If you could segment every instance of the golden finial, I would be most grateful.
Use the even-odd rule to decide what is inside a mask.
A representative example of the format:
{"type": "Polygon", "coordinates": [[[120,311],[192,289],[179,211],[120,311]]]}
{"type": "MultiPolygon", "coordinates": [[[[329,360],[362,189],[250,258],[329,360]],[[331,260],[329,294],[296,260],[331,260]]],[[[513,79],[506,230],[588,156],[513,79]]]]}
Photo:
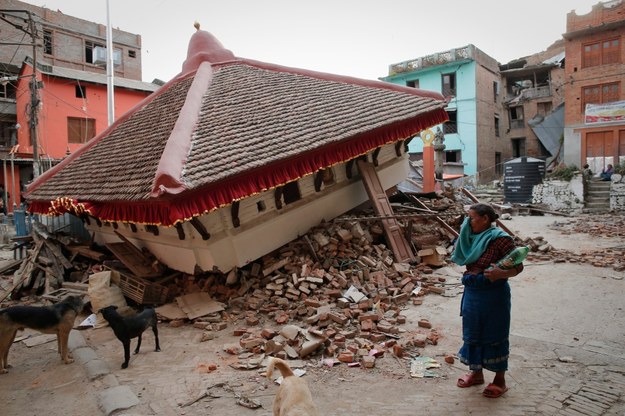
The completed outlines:
{"type": "Polygon", "coordinates": [[[200,28],[200,23],[196,21],[194,22],[194,26],[199,32],[200,28]]]}

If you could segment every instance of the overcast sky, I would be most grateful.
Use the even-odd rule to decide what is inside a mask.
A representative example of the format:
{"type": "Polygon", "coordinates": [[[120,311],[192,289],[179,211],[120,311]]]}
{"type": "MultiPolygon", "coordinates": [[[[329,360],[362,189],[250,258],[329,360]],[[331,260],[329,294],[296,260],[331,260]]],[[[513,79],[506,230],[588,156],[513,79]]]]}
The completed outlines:
{"type": "MultiPolygon", "coordinates": [[[[566,14],[573,10],[578,14],[586,14],[598,0],[443,0],[306,0],[108,0],[112,27],[142,35],[143,81],[151,81],[155,78],[168,81],[180,72],[190,37],[195,31],[193,24],[196,20],[237,56],[288,66],[371,79],[386,76],[390,64],[472,44],[502,63],[545,50],[566,31],[566,14]]],[[[26,0],[26,2],[106,25],[106,0],[26,0]]]]}

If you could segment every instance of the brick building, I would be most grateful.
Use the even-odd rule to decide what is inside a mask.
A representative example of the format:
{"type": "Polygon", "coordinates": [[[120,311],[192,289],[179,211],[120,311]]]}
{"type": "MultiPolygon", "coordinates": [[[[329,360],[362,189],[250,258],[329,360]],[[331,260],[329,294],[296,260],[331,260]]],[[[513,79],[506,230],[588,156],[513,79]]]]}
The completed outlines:
{"type": "Polygon", "coordinates": [[[564,93],[564,42],[560,39],[544,51],[500,65],[500,71],[503,86],[502,93],[504,119],[500,121],[502,140],[510,144],[513,158],[524,156],[556,160],[561,150],[561,137],[563,133],[564,93]]]}
{"type": "MultiPolygon", "coordinates": [[[[15,0],[0,0],[0,105],[0,155],[6,167],[0,173],[0,181],[10,193],[9,206],[20,203],[20,193],[26,183],[36,175],[34,170],[45,171],[107,127],[106,26],[101,24],[66,15],[61,11],[56,11],[15,0]],[[34,152],[30,119],[36,120],[37,152],[34,152]],[[33,95],[33,63],[36,63],[38,81],[33,95]],[[36,112],[32,103],[38,103],[36,112]]],[[[119,116],[159,87],[155,84],[141,82],[141,36],[113,28],[115,104],[115,115],[119,116]]]]}
{"type": "Polygon", "coordinates": [[[567,14],[567,29],[564,35],[566,52],[566,81],[565,98],[566,102],[564,143],[565,147],[564,162],[578,166],[588,163],[594,172],[600,171],[607,164],[615,164],[625,160],[625,95],[623,82],[625,71],[625,0],[603,2],[595,5],[589,14],[577,15],[574,11],[567,14]]]}

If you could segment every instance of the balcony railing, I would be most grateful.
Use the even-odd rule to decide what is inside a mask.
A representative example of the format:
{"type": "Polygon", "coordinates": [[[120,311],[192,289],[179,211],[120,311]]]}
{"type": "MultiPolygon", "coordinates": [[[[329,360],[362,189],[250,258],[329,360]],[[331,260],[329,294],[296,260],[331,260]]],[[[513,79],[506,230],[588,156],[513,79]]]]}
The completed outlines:
{"type": "Polygon", "coordinates": [[[454,49],[410,60],[395,64],[389,65],[389,75],[394,75],[399,73],[412,72],[423,68],[445,64],[463,60],[470,59],[473,55],[471,45],[462,48],[454,49]]]}

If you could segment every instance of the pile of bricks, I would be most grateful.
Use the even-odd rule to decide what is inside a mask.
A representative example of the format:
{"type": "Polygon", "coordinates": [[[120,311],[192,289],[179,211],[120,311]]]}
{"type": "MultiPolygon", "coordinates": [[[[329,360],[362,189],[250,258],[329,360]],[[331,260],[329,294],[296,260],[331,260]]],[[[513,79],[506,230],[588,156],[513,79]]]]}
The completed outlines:
{"type": "MultiPolygon", "coordinates": [[[[556,263],[569,262],[567,263],[589,264],[596,267],[611,268],[615,271],[620,272],[625,271],[625,244],[617,245],[611,248],[584,251],[580,253],[574,253],[568,250],[556,249],[541,236],[533,238],[529,238],[520,241],[520,244],[529,245],[532,251],[528,257],[528,261],[552,261],[556,263]]],[[[585,217],[566,223],[554,223],[549,227],[559,231],[566,235],[589,234],[596,237],[622,238],[625,233],[625,217],[621,215],[609,215],[605,214],[585,217]]]]}

